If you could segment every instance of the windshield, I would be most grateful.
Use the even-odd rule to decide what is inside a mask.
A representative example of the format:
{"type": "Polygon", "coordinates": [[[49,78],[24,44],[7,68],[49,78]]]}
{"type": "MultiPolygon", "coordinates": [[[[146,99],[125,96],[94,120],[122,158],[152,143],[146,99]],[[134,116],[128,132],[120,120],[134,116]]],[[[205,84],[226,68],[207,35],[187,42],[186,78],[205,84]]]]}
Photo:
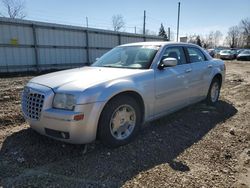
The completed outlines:
{"type": "Polygon", "coordinates": [[[245,50],[240,53],[242,54],[250,54],[250,50],[245,50]]]}
{"type": "Polygon", "coordinates": [[[222,50],[221,53],[226,53],[231,54],[232,53],[231,50],[222,50]]]}
{"type": "Polygon", "coordinates": [[[117,47],[113,49],[105,54],[92,65],[92,66],[99,67],[108,67],[121,68],[142,69],[147,69],[151,66],[152,61],[156,54],[160,46],[120,46],[122,47],[117,47]]]}

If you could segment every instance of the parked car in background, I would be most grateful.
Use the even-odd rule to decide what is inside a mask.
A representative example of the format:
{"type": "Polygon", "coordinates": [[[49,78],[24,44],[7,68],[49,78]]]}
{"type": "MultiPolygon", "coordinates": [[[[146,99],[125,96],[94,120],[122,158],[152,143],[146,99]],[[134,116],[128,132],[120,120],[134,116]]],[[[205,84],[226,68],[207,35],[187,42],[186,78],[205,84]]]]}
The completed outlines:
{"type": "Polygon", "coordinates": [[[112,147],[115,147],[129,143],[139,133],[141,125],[145,122],[151,121],[189,105],[204,100],[210,105],[214,105],[218,101],[220,90],[225,78],[225,66],[223,61],[211,58],[209,54],[197,45],[182,43],[160,42],[143,42],[118,46],[105,54],[89,67],[85,67],[51,73],[31,79],[25,87],[22,96],[22,109],[24,116],[32,128],[41,134],[66,142],[78,144],[88,143],[94,141],[97,137],[105,144],[112,147]]]}
{"type": "Polygon", "coordinates": [[[239,54],[237,56],[237,60],[243,60],[250,61],[250,49],[246,50],[244,50],[239,54]]]}
{"type": "Polygon", "coordinates": [[[219,54],[221,50],[224,50],[221,48],[216,48],[214,49],[216,54],[219,54]]]}
{"type": "Polygon", "coordinates": [[[216,48],[214,49],[215,53],[215,58],[219,58],[219,54],[222,49],[220,48],[216,48]]]}
{"type": "Polygon", "coordinates": [[[238,55],[243,51],[246,49],[238,49],[237,51],[237,55],[238,55]]]}
{"type": "Polygon", "coordinates": [[[210,56],[214,58],[215,56],[215,50],[213,49],[207,49],[207,50],[210,55],[210,56]]]}
{"type": "Polygon", "coordinates": [[[237,51],[237,49],[233,48],[230,49],[232,54],[234,55],[234,59],[236,59],[238,54],[237,51]]]}
{"type": "Polygon", "coordinates": [[[227,60],[231,60],[235,59],[235,53],[231,50],[224,50],[220,51],[220,59],[227,60]]]}

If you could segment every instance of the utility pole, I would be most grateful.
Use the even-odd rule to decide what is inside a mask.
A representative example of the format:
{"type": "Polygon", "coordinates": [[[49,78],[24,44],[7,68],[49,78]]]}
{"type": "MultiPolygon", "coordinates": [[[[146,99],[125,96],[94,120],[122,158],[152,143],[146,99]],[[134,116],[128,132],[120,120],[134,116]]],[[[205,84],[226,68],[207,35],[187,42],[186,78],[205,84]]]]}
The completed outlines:
{"type": "Polygon", "coordinates": [[[135,35],[136,33],[136,27],[135,25],[134,29],[135,35]]]}
{"type": "Polygon", "coordinates": [[[88,29],[88,17],[86,15],[86,26],[88,29]]]}
{"type": "Polygon", "coordinates": [[[177,43],[179,39],[179,26],[180,12],[180,2],[178,2],[178,13],[177,26],[177,43]]]}
{"type": "Polygon", "coordinates": [[[144,9],[144,15],[143,28],[143,35],[145,35],[145,31],[146,21],[146,11],[144,9]]]}
{"type": "Polygon", "coordinates": [[[170,27],[168,27],[168,39],[170,42],[170,27]]]}

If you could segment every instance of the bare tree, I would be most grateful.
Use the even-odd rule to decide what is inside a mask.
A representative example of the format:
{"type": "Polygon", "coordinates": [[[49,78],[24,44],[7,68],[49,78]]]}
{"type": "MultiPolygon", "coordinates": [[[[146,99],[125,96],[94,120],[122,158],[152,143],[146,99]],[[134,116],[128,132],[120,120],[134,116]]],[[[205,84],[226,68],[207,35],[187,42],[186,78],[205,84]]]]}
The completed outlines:
{"type": "Polygon", "coordinates": [[[203,37],[202,41],[204,47],[205,45],[205,48],[212,48],[214,45],[214,31],[210,31],[209,34],[204,37],[203,37]]]}
{"type": "Polygon", "coordinates": [[[238,40],[238,44],[237,47],[243,48],[247,46],[247,36],[242,33],[240,33],[239,36],[238,40]]]}
{"type": "Polygon", "coordinates": [[[219,43],[222,38],[223,35],[222,34],[220,31],[216,30],[217,31],[210,31],[208,34],[204,35],[192,34],[188,36],[188,42],[191,43],[197,44],[197,41],[199,44],[197,45],[202,45],[202,47],[207,48],[214,48],[220,45],[219,44],[219,43]]]}
{"type": "Polygon", "coordinates": [[[203,38],[202,39],[203,45],[207,47],[208,48],[214,48],[220,45],[219,44],[219,43],[223,36],[223,34],[218,30],[214,31],[210,31],[208,35],[207,35],[203,38]]]}
{"type": "Polygon", "coordinates": [[[239,25],[239,27],[241,30],[240,42],[240,46],[243,47],[248,47],[249,49],[250,45],[250,18],[244,18],[246,19],[242,19],[239,25]]]}
{"type": "Polygon", "coordinates": [[[233,48],[238,47],[238,44],[240,35],[240,31],[238,26],[233,26],[229,28],[227,38],[226,36],[226,40],[230,47],[233,48]]]}
{"type": "Polygon", "coordinates": [[[217,30],[214,32],[214,47],[218,47],[220,42],[222,39],[223,35],[221,31],[217,30]]]}
{"type": "Polygon", "coordinates": [[[246,19],[242,19],[240,23],[240,28],[243,29],[243,34],[246,35],[250,35],[250,18],[244,18],[246,19]]]}
{"type": "Polygon", "coordinates": [[[187,42],[190,43],[196,44],[198,35],[196,34],[190,34],[188,37],[188,38],[187,42]]]}
{"type": "Polygon", "coordinates": [[[6,9],[6,14],[1,13],[2,16],[7,15],[8,15],[8,17],[12,18],[16,18],[23,19],[26,15],[25,11],[24,13],[25,8],[25,4],[24,0],[2,0],[3,7],[6,9]]]}
{"type": "Polygon", "coordinates": [[[119,14],[117,15],[112,16],[112,22],[114,30],[115,31],[119,31],[123,28],[125,27],[125,22],[122,15],[119,14]]]}

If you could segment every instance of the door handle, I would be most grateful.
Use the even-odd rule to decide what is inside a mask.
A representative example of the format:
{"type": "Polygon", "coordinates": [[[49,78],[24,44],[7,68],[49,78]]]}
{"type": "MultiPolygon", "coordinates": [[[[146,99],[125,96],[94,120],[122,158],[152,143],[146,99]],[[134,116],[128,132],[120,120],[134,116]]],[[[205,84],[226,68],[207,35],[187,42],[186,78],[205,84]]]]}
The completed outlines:
{"type": "Polygon", "coordinates": [[[213,66],[212,65],[208,65],[208,68],[212,68],[213,66]]]}
{"type": "Polygon", "coordinates": [[[186,69],[186,71],[184,72],[188,73],[192,71],[191,67],[190,69],[186,69]]]}

